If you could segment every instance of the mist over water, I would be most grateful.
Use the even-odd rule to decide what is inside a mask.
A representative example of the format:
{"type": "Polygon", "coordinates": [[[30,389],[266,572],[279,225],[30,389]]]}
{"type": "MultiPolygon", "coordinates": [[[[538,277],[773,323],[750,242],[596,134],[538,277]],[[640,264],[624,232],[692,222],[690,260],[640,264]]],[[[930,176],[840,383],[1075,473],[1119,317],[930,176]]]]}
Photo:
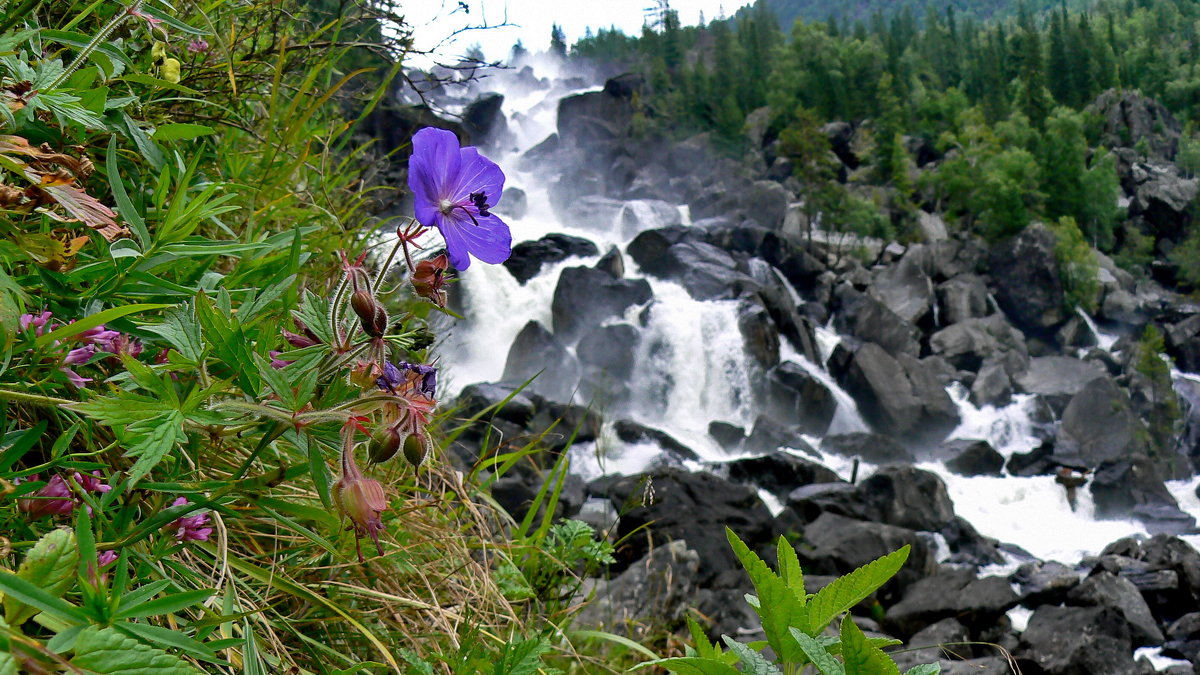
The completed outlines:
{"type": "MultiPolygon", "coordinates": [[[[606,400],[598,408],[607,420],[627,418],[666,432],[709,461],[731,458],[708,434],[708,422],[723,421],[749,429],[757,416],[753,392],[760,373],[746,352],[738,326],[736,301],[697,301],[676,283],[645,277],[626,254],[626,278],[647,278],[655,296],[646,306],[632,307],[621,320],[643,327],[628,398],[606,400]]],[[[918,466],[942,477],[958,513],[983,534],[1017,546],[1038,558],[1071,564],[1124,536],[1146,533],[1141,523],[1123,520],[1096,520],[1090,491],[1081,488],[1076,509],[1071,511],[1064,489],[1050,476],[963,477],[950,472],[939,462],[927,461],[918,466]]],[[[573,258],[546,266],[523,286],[502,266],[475,264],[460,276],[458,289],[467,319],[457,322],[438,351],[444,368],[447,399],[471,383],[500,381],[512,340],[530,319],[552,328],[551,299],[563,268],[596,264],[598,255],[573,258]]],[[[614,245],[624,253],[629,234],[622,232],[620,213],[612,222],[591,221],[585,229],[562,223],[551,204],[552,169],[522,159],[522,154],[555,131],[557,102],[562,96],[596,87],[567,87],[557,83],[541,89],[518,86],[516,73],[498,73],[482,83],[482,91],[498,91],[506,96],[503,107],[511,136],[501,147],[484,150],[506,170],[508,185],[526,191],[529,209],[521,218],[507,217],[503,200],[495,209],[511,226],[514,244],[557,232],[593,240],[601,255],[614,245]]],[[[961,384],[948,388],[962,420],[949,439],[986,439],[1006,458],[1029,451],[1041,444],[1030,416],[1031,396],[1018,394],[1007,406],[975,408],[961,384]]],[[[609,424],[596,442],[576,445],[571,451],[573,470],[587,480],[606,473],[636,473],[649,467],[661,451],[658,445],[621,443],[609,424]]],[[[795,362],[832,391],[838,406],[828,434],[868,431],[852,399],[820,365],[812,363],[781,339],[781,360],[795,362]]],[[[1199,479],[1167,483],[1182,508],[1200,519],[1200,501],[1193,492],[1199,479]]],[[[817,328],[817,341],[822,360],[827,358],[841,338],[830,328],[817,328]]],[[[824,463],[848,479],[851,460],[827,455],[824,463]]],[[[1116,337],[1102,333],[1086,314],[1084,318],[1104,349],[1110,349],[1116,337]]],[[[644,227],[658,227],[651,209],[636,212],[644,227]]],[[[864,464],[858,472],[860,481],[875,468],[864,464]]],[[[577,395],[576,403],[594,403],[577,395]]]]}

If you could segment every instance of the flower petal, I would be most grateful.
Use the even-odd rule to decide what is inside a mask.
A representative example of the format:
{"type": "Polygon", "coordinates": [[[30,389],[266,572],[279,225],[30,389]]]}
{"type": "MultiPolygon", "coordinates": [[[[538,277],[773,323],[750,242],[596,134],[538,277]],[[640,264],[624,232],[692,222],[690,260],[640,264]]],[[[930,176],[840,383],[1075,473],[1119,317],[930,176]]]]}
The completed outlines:
{"type": "MultiPolygon", "coordinates": [[[[446,242],[446,251],[452,266],[459,271],[465,270],[470,266],[469,248],[467,240],[463,233],[464,229],[476,227],[467,219],[463,217],[463,222],[452,216],[440,220],[438,227],[446,242]]],[[[454,214],[462,214],[459,210],[454,214]]]]}
{"type": "Polygon", "coordinates": [[[506,176],[496,163],[480,154],[475,147],[461,148],[458,182],[450,187],[452,192],[450,199],[456,203],[469,203],[469,194],[481,192],[485,194],[489,206],[495,206],[502,194],[506,176]]]}
{"type": "Polygon", "coordinates": [[[468,251],[475,257],[481,261],[490,264],[498,264],[503,262],[511,256],[511,234],[507,225],[495,215],[481,217],[477,215],[478,227],[474,223],[461,229],[468,251]]]}
{"type": "Polygon", "coordinates": [[[417,132],[412,139],[413,152],[409,160],[408,185],[414,196],[414,210],[417,220],[427,226],[437,225],[438,204],[441,200],[450,198],[449,189],[459,182],[461,161],[457,136],[449,131],[428,127],[417,132]]]}

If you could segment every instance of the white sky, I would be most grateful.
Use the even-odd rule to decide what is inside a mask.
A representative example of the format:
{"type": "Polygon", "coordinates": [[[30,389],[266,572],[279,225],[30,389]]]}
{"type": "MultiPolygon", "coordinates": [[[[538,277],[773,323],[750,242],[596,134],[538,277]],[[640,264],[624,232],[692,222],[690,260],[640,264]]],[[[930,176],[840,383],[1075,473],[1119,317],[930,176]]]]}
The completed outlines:
{"type": "MultiPolygon", "coordinates": [[[[443,61],[453,61],[475,43],[479,43],[488,59],[504,59],[519,38],[530,52],[545,51],[548,47],[552,23],[563,26],[568,46],[584,35],[586,28],[598,29],[614,26],[629,34],[640,33],[646,9],[656,5],[655,0],[468,0],[463,3],[453,0],[410,0],[404,4],[407,22],[414,27],[417,49],[435,49],[443,61]],[[449,41],[444,39],[456,30],[483,25],[496,26],[506,21],[511,25],[481,30],[467,30],[449,41]],[[469,11],[460,10],[460,4],[465,4],[469,11]]],[[[702,11],[707,22],[723,12],[728,16],[749,0],[671,0],[670,6],[677,11],[683,24],[695,25],[702,11]]]]}

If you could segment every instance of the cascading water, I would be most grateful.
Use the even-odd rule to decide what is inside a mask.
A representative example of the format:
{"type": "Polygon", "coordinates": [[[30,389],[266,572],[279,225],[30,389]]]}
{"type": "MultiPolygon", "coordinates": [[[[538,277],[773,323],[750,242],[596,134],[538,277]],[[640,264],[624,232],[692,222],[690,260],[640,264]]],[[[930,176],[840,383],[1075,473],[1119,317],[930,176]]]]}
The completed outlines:
{"type": "MultiPolygon", "coordinates": [[[[731,458],[707,432],[709,421],[725,421],[748,429],[756,419],[753,391],[759,373],[745,349],[734,301],[698,301],[673,282],[647,277],[655,298],[645,306],[632,306],[621,320],[642,328],[628,399],[607,402],[605,419],[627,418],[664,431],[694,450],[703,461],[731,458]]],[[[1050,477],[963,477],[949,471],[937,461],[920,465],[943,478],[958,513],[985,535],[1017,545],[1037,557],[1071,563],[1121,537],[1146,531],[1135,521],[1096,521],[1090,493],[1081,489],[1075,511],[1070,510],[1064,489],[1050,477]]],[[[452,395],[469,383],[500,381],[512,340],[530,319],[551,326],[551,299],[563,268],[594,264],[599,255],[554,262],[522,286],[504,267],[475,264],[459,278],[467,320],[454,325],[440,351],[447,376],[447,394],[452,395]]],[[[562,223],[551,204],[552,177],[519,160],[522,154],[554,131],[557,100],[567,92],[563,89],[506,92],[506,108],[516,146],[511,152],[494,157],[508,173],[508,184],[527,191],[528,209],[523,217],[509,219],[515,243],[557,232],[593,240],[602,254],[614,245],[621,251],[638,230],[689,222],[685,213],[667,213],[633,201],[616,210],[611,222],[588,222],[585,228],[562,223]]],[[[1030,451],[1040,443],[1030,418],[1031,397],[1018,395],[1006,407],[972,406],[965,388],[957,384],[948,389],[962,420],[950,439],[987,439],[1007,460],[1013,453],[1030,451]]],[[[634,473],[645,469],[662,450],[655,443],[623,443],[608,424],[596,442],[577,444],[572,450],[573,470],[588,479],[606,473],[634,473]]],[[[781,359],[794,362],[831,392],[838,403],[829,434],[868,430],[853,400],[820,365],[812,363],[783,340],[781,359]]],[[[1196,479],[1167,484],[1185,510],[1200,518],[1200,501],[1194,494],[1196,479]]],[[[817,327],[815,341],[824,363],[841,338],[830,328],[817,327]]],[[[829,455],[826,463],[845,478],[849,478],[849,460],[829,455]]],[[[1104,333],[1085,315],[1083,317],[1106,351],[1116,338],[1104,333]]],[[[626,255],[626,278],[643,277],[626,255]]],[[[864,464],[858,477],[867,476],[874,468],[864,464]]],[[[797,305],[803,299],[785,282],[797,305]]],[[[988,303],[997,312],[996,301],[988,295],[988,303]]],[[[503,201],[496,210],[504,216],[503,201]]]]}

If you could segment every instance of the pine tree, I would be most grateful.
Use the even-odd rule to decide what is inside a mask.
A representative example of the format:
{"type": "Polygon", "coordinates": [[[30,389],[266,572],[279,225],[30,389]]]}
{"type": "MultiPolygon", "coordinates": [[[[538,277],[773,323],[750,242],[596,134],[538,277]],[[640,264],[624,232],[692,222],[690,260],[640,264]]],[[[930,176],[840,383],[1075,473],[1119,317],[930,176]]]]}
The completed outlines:
{"type": "Polygon", "coordinates": [[[559,56],[565,58],[567,53],[566,37],[562,27],[558,23],[552,24],[550,43],[550,52],[559,56]]]}

